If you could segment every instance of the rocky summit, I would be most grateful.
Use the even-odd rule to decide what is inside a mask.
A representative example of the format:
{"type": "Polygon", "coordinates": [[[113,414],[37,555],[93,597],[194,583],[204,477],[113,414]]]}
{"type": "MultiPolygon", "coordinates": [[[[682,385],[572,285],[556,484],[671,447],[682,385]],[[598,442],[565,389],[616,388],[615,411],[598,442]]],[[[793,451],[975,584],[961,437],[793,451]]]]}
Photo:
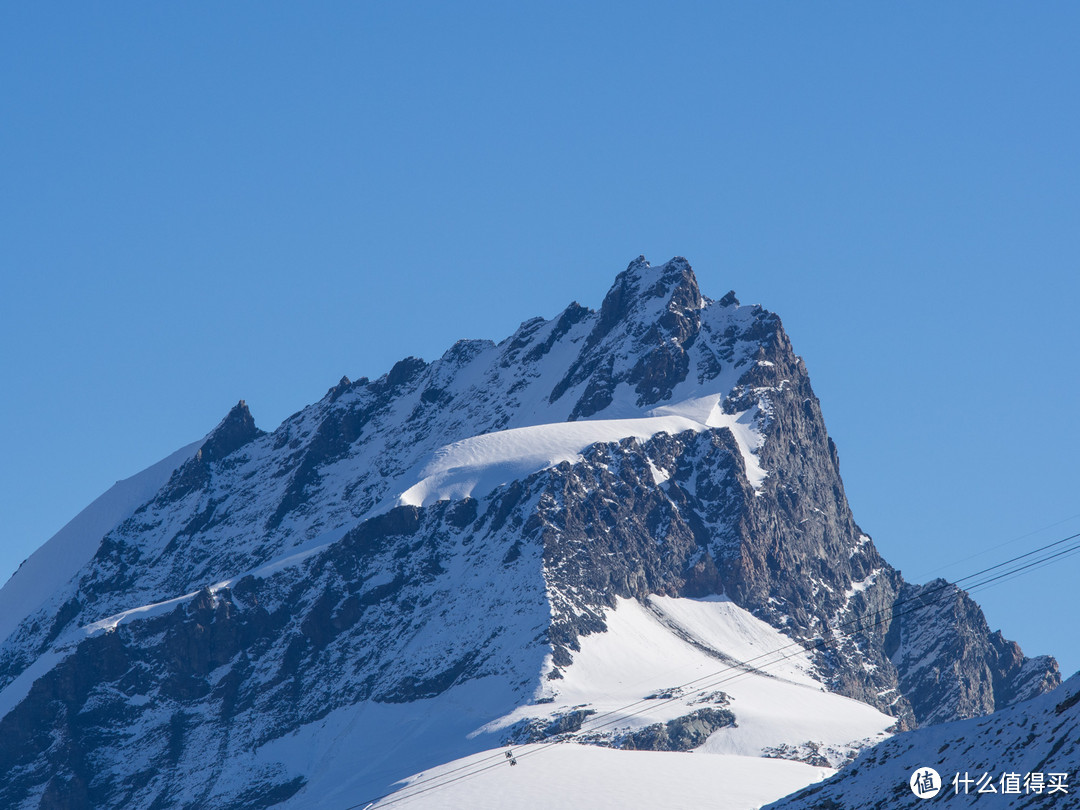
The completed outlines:
{"type": "Polygon", "coordinates": [[[597,311],[574,303],[553,319],[533,318],[500,343],[463,339],[432,363],[407,357],[378,379],[341,380],[321,399],[265,433],[241,400],[204,439],[111,489],[25,562],[0,593],[0,806],[16,808],[223,808],[391,806],[410,790],[422,793],[409,806],[462,806],[447,793],[467,783],[432,775],[448,764],[486,786],[475,757],[497,754],[500,779],[518,780],[512,803],[550,802],[555,794],[520,789],[545,760],[588,763],[594,781],[705,761],[765,775],[759,804],[816,781],[898,730],[978,716],[1049,691],[1061,682],[1053,658],[1025,658],[1017,645],[990,631],[976,603],[948,582],[908,585],[856,523],[843,492],[837,448],[829,437],[806,369],[775,314],[727,295],[709,300],[682,257],[654,267],[641,256],[620,273],[597,311]]]}

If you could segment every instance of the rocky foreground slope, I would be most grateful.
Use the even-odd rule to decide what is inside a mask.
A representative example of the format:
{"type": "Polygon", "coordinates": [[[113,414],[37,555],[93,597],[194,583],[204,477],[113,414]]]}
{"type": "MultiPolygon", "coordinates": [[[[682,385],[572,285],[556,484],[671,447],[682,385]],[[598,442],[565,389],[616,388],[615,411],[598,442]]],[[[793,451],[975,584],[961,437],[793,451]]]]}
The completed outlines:
{"type": "Polygon", "coordinates": [[[921,807],[927,801],[945,801],[955,807],[988,806],[1007,808],[1054,808],[1058,810],[1080,807],[1080,774],[1076,771],[1080,758],[1080,674],[1069,679],[1058,689],[1021,704],[999,710],[990,716],[932,726],[894,737],[863,753],[854,763],[832,779],[814,785],[770,806],[770,810],[886,810],[921,807]],[[927,797],[918,796],[910,787],[911,775],[917,772],[925,776],[929,767],[938,775],[919,787],[927,797]]]}
{"type": "Polygon", "coordinates": [[[531,319],[503,342],[460,341],[434,363],[407,357],[378,379],[344,380],[270,433],[259,430],[243,401],[203,441],[112,491],[66,529],[30,559],[0,592],[0,805],[14,807],[244,807],[351,803],[413,774],[483,749],[571,736],[611,747],[685,750],[727,739],[717,752],[796,760],[816,768],[836,766],[886,730],[975,716],[1052,689],[1060,681],[1053,658],[1025,658],[1015,644],[990,631],[978,607],[958,588],[907,585],[855,523],[843,492],[838,458],[807,375],[776,315],[727,296],[703,298],[688,262],[678,258],[656,268],[640,257],[619,275],[597,312],[573,303],[553,320],[531,319]],[[851,724],[817,739],[791,715],[787,733],[762,713],[765,699],[719,687],[705,702],[685,691],[652,716],[602,704],[597,684],[633,679],[642,656],[626,656],[623,673],[583,674],[592,643],[625,638],[598,658],[607,662],[657,627],[700,655],[622,696],[647,701],[652,687],[675,687],[712,664],[848,702],[851,724]],[[754,638],[775,648],[794,643],[791,659],[747,661],[754,638]],[[644,611],[622,637],[610,628],[635,611],[644,611]],[[614,722],[590,729],[602,712],[613,712],[614,722]]]}

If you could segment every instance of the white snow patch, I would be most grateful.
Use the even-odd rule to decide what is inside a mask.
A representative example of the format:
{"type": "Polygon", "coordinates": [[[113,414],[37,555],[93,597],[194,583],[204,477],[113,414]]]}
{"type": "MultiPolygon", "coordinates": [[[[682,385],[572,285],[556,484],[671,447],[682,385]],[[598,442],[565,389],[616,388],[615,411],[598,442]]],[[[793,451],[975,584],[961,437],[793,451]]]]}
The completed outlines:
{"type": "Polygon", "coordinates": [[[860,552],[871,540],[867,535],[861,534],[859,538],[849,552],[849,558],[854,557],[856,553],[860,552]]]}
{"type": "Polygon", "coordinates": [[[418,465],[415,482],[396,499],[399,505],[427,506],[440,500],[483,496],[501,485],[564,462],[577,463],[586,447],[598,443],[611,443],[632,437],[645,441],[662,432],[677,434],[688,430],[698,432],[712,428],[727,427],[732,431],[744,461],[748,478],[755,488],[759,488],[766,475],[755,454],[764,440],[755,427],[756,408],[740,414],[724,414],[719,404],[722,395],[715,394],[653,409],[646,416],[633,418],[586,420],[535,425],[478,435],[442,447],[418,465]]]}
{"type": "Polygon", "coordinates": [[[677,433],[689,430],[704,430],[706,425],[678,416],[647,418],[594,420],[538,425],[475,436],[438,449],[419,472],[420,480],[400,496],[398,503],[417,506],[427,506],[439,500],[482,496],[502,484],[524,478],[533,473],[566,462],[576,463],[582,459],[581,453],[591,444],[615,442],[631,436],[645,441],[660,432],[677,433]]]}
{"type": "Polygon", "coordinates": [[[851,599],[856,593],[860,593],[875,584],[877,576],[881,572],[882,568],[875,568],[863,579],[852,583],[845,592],[845,603],[851,599]]]}
{"type": "Polygon", "coordinates": [[[670,472],[666,470],[662,470],[658,468],[649,459],[648,465],[654,484],[661,485],[670,479],[670,472]]]}
{"type": "Polygon", "coordinates": [[[768,473],[761,466],[757,454],[764,442],[764,436],[757,429],[758,406],[736,414],[725,414],[721,406],[725,394],[711,394],[706,396],[692,398],[673,404],[658,407],[648,412],[650,416],[678,415],[702,423],[708,428],[717,428],[726,427],[732,432],[740,451],[748,480],[755,489],[759,489],[768,473]]]}
{"type": "Polygon", "coordinates": [[[102,632],[108,632],[114,630],[118,625],[132,620],[149,618],[167,613],[173,609],[179,604],[193,599],[200,591],[193,592],[171,599],[126,610],[114,615],[87,625],[82,628],[84,633],[88,636],[92,636],[102,632]]]}

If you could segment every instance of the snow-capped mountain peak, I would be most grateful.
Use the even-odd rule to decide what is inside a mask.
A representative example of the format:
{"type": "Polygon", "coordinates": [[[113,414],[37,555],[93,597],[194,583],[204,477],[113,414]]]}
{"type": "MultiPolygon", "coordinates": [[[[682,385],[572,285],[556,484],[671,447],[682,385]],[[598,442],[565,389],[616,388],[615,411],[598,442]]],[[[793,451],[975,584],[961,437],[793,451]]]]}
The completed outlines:
{"type": "Polygon", "coordinates": [[[1057,685],[1053,659],[1030,659],[990,629],[967,595],[908,586],[856,524],[844,496],[838,461],[806,372],[775,314],[726,295],[717,302],[703,297],[685,258],[653,267],[641,257],[618,275],[598,311],[573,303],[553,319],[532,318],[504,341],[461,340],[432,362],[406,357],[379,378],[341,379],[322,399],[264,433],[241,400],[202,442],[163,462],[102,519],[81,522],[78,555],[60,577],[32,578],[48,592],[26,602],[28,575],[17,574],[0,593],[0,602],[21,605],[0,646],[0,796],[6,806],[247,807],[349,805],[415,774],[502,744],[572,739],[598,746],[763,757],[792,789],[821,775],[894,727],[978,715],[1057,685]],[[705,691],[674,689],[712,667],[746,681],[705,691]],[[747,660],[754,646],[787,647],[798,659],[768,667],[747,660]],[[895,607],[922,599],[916,619],[895,607]],[[619,708],[643,701],[640,716],[619,708]]]}

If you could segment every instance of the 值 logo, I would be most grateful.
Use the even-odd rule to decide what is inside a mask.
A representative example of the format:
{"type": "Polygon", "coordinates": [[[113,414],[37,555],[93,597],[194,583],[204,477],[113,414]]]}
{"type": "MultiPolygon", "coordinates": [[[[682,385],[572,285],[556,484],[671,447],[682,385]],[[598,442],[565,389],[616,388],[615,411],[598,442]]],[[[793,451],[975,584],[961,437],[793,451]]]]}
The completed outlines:
{"type": "Polygon", "coordinates": [[[943,786],[938,772],[932,768],[926,767],[919,767],[912,773],[909,783],[912,792],[921,799],[930,799],[937,795],[943,786]]]}

